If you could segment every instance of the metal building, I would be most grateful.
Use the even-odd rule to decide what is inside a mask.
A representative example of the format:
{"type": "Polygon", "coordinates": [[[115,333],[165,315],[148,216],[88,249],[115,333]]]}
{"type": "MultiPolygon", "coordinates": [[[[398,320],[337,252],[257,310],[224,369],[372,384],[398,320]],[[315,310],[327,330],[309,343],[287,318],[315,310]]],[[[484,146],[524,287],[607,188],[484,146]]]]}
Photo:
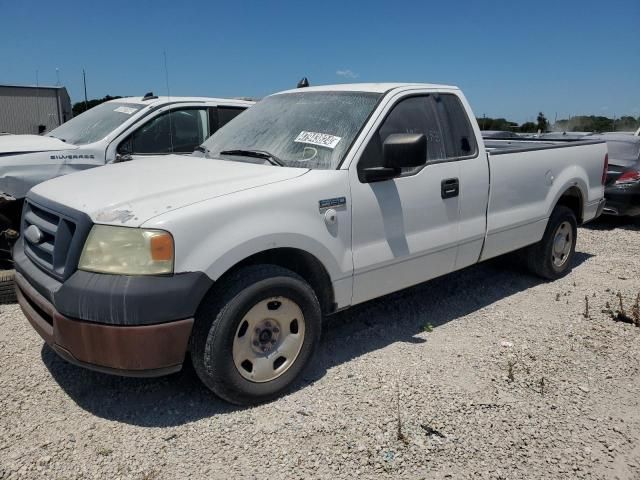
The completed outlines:
{"type": "Polygon", "coordinates": [[[39,134],[52,129],[72,118],[72,111],[70,98],[65,87],[59,86],[34,86],[0,85],[0,133],[5,132],[16,134],[39,134]]]}

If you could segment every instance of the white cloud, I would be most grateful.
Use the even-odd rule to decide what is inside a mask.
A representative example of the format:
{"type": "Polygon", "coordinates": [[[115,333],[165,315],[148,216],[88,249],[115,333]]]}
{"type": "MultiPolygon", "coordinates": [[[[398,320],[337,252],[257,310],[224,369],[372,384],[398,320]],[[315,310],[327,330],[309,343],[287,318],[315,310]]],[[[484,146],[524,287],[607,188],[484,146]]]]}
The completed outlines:
{"type": "Polygon", "coordinates": [[[359,75],[351,70],[349,69],[346,69],[342,70],[338,70],[336,71],[336,75],[346,78],[353,79],[357,78],[359,75]]]}

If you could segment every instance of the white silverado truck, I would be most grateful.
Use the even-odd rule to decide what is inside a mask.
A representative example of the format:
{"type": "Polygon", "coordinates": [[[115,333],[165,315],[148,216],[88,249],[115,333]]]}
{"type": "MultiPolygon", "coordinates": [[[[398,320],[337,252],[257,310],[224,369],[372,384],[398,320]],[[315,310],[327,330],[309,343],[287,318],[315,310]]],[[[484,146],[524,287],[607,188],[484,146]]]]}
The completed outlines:
{"type": "MultiPolygon", "coordinates": [[[[254,103],[249,101],[230,99],[191,97],[159,97],[149,93],[142,97],[134,97],[115,99],[96,106],[43,135],[8,135],[0,137],[0,270],[0,304],[13,286],[5,269],[11,269],[10,247],[19,235],[22,204],[28,190],[35,185],[46,180],[71,173],[115,162],[142,158],[152,155],[179,153],[189,154],[215,131],[254,103]]],[[[117,181],[110,186],[117,189],[117,181]]]]}
{"type": "Polygon", "coordinates": [[[304,88],[270,95],[206,140],[200,157],[161,157],[109,166],[48,181],[33,188],[27,196],[23,218],[23,235],[15,247],[17,293],[22,309],[34,328],[59,355],[75,364],[100,371],[126,375],[153,376],[179,371],[188,351],[199,378],[221,398],[243,405],[275,398],[294,381],[311,358],[319,340],[323,316],[520,248],[533,272],[547,279],[556,279],[571,270],[578,225],[596,218],[602,210],[607,150],[602,140],[548,145],[497,141],[487,149],[467,101],[456,87],[422,84],[360,84],[304,88]]]}

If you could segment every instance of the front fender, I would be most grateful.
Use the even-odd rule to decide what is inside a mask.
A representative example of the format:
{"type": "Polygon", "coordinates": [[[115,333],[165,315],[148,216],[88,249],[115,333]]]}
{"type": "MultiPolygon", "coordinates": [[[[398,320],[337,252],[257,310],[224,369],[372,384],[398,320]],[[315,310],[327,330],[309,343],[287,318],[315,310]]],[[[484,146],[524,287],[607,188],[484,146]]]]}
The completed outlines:
{"type": "Polygon", "coordinates": [[[202,271],[215,281],[231,268],[251,256],[269,250],[279,248],[291,248],[303,251],[313,256],[323,265],[333,284],[338,306],[350,302],[353,265],[351,249],[351,213],[347,171],[312,171],[299,177],[219,197],[165,213],[143,224],[144,228],[161,228],[171,232],[175,242],[175,272],[202,271]],[[319,201],[344,197],[344,202],[335,208],[335,218],[328,222],[319,201]]]}
{"type": "Polygon", "coordinates": [[[229,246],[229,249],[206,268],[205,273],[212,279],[217,279],[239,262],[251,256],[269,250],[280,248],[291,248],[303,251],[315,257],[323,265],[330,277],[334,282],[351,275],[344,273],[337,260],[325,246],[311,237],[295,233],[280,233],[253,238],[239,245],[229,246]]]}

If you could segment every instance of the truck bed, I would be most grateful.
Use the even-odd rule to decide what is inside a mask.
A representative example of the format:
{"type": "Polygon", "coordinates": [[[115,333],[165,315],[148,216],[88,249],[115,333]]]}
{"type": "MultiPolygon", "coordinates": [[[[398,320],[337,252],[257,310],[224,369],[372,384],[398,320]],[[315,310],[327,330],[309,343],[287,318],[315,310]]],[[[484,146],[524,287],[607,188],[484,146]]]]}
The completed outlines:
{"type": "Polygon", "coordinates": [[[606,142],[600,140],[578,141],[550,141],[526,139],[522,140],[486,140],[487,157],[490,173],[490,192],[487,216],[487,228],[485,245],[482,255],[483,260],[535,243],[542,238],[549,216],[559,197],[569,189],[583,208],[583,218],[578,218],[579,222],[594,219],[603,191],[601,180],[606,152],[606,142]]]}
{"type": "Polygon", "coordinates": [[[559,148],[573,147],[581,145],[588,145],[601,143],[605,140],[583,140],[567,139],[559,140],[537,139],[484,139],[485,149],[493,155],[498,155],[504,153],[510,153],[559,148]]]}

